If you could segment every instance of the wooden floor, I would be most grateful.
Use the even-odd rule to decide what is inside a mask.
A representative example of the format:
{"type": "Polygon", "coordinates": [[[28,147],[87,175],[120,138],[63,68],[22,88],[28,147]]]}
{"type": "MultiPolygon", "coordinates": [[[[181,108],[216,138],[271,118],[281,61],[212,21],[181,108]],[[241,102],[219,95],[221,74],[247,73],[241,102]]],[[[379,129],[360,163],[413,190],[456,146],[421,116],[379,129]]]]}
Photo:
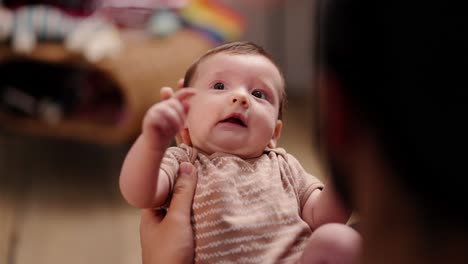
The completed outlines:
{"type": "MultiPolygon", "coordinates": [[[[99,146],[55,139],[33,138],[0,132],[0,264],[46,264],[65,263],[69,264],[96,263],[105,264],[140,263],[139,233],[139,211],[126,205],[120,195],[118,188],[118,178],[120,166],[129,146],[99,146]]],[[[315,174],[321,174],[312,150],[311,133],[311,118],[305,112],[310,113],[310,105],[307,101],[291,100],[285,119],[285,126],[280,144],[299,159],[308,171],[315,174]]]]}

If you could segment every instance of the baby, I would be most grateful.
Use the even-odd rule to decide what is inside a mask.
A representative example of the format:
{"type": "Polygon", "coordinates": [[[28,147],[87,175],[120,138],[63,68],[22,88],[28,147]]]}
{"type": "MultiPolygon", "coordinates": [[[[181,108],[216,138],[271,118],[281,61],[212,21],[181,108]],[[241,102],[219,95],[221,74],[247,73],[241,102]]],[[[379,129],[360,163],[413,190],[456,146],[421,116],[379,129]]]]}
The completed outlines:
{"type": "Polygon", "coordinates": [[[186,73],[184,80],[184,87],[168,100],[156,104],[149,109],[143,121],[142,133],[131,148],[124,162],[120,177],[120,186],[123,196],[131,205],[141,208],[154,208],[168,205],[176,176],[181,162],[191,162],[198,169],[198,180],[193,203],[192,223],[195,240],[195,263],[296,263],[300,260],[304,263],[354,263],[360,238],[356,232],[344,224],[349,216],[349,211],[344,209],[331,186],[326,188],[319,180],[306,172],[295,158],[276,145],[282,130],[282,109],[285,98],[285,86],[282,74],[270,55],[257,45],[246,42],[237,42],[223,45],[210,50],[193,63],[186,73]],[[178,147],[168,147],[174,137],[179,132],[185,135],[186,142],[178,147]]]}

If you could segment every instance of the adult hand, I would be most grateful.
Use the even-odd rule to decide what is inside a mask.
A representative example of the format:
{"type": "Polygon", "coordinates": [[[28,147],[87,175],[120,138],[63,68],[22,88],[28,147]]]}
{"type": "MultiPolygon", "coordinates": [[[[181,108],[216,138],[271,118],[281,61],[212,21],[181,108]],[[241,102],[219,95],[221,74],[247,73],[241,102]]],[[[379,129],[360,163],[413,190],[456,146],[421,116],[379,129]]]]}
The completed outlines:
{"type": "Polygon", "coordinates": [[[191,213],[191,208],[197,180],[197,172],[193,165],[189,163],[181,163],[179,173],[175,184],[170,207],[165,215],[162,210],[147,209],[143,209],[141,218],[140,229],[140,238],[142,253],[142,264],[165,263],[172,264],[193,263],[194,253],[194,243],[193,232],[190,221],[191,213]]]}

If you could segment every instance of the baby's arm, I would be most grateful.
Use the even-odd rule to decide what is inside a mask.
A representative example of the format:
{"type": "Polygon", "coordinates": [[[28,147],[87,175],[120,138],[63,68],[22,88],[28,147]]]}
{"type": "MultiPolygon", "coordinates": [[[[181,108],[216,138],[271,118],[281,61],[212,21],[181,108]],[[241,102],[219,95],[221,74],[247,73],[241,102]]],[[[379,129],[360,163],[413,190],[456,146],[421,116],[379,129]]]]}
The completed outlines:
{"type": "Polygon", "coordinates": [[[336,192],[334,188],[333,184],[330,183],[325,186],[323,190],[317,189],[312,192],[308,198],[302,210],[302,217],[309,225],[313,230],[320,226],[327,223],[345,223],[349,218],[351,214],[351,210],[347,209],[341,201],[336,192]]]}
{"type": "Polygon", "coordinates": [[[138,138],[131,148],[124,161],[120,176],[120,188],[123,195],[129,204],[139,208],[148,208],[161,206],[167,199],[170,186],[168,176],[160,170],[160,165],[166,150],[176,133],[183,129],[188,109],[188,104],[184,101],[194,94],[194,90],[189,88],[178,91],[172,98],[156,104],[151,107],[146,114],[143,121],[142,133],[138,138]]]}

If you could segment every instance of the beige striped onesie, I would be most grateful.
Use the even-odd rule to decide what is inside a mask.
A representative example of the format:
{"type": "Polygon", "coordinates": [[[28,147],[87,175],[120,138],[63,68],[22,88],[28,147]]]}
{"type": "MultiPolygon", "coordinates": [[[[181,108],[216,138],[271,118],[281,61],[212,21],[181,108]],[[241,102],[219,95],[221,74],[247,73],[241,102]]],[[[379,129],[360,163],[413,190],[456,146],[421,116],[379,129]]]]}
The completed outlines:
{"type": "Polygon", "coordinates": [[[306,172],[295,158],[280,148],[268,150],[258,158],[244,160],[231,154],[217,153],[210,155],[206,155],[189,146],[183,145],[179,147],[172,147],[167,150],[164,158],[161,167],[169,176],[172,187],[181,161],[191,162],[198,170],[198,181],[194,198],[192,222],[195,238],[195,263],[295,263],[300,257],[311,231],[306,222],[301,219],[301,211],[305,202],[312,191],[323,186],[319,180],[306,172]]]}

